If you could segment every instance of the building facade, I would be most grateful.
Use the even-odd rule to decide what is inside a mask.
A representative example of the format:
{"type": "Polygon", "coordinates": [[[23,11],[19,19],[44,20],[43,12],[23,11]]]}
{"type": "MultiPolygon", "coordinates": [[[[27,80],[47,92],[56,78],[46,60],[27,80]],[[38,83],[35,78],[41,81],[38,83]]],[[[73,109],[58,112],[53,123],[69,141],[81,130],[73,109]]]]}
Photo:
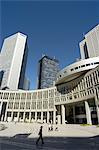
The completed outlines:
{"type": "Polygon", "coordinates": [[[24,80],[25,76],[26,65],[27,59],[28,50],[27,45],[27,36],[21,33],[17,33],[5,39],[4,41],[0,55],[0,72],[2,71],[4,72],[2,77],[1,88],[2,89],[10,89],[12,90],[23,89],[24,80]]]}
{"type": "Polygon", "coordinates": [[[80,45],[79,43],[80,47],[81,59],[85,59],[99,56],[99,23],[98,25],[86,34],[84,36],[84,40],[80,42],[80,45]]]}
{"type": "Polygon", "coordinates": [[[7,91],[1,90],[0,93],[0,120],[3,121],[8,121],[29,122],[47,122],[47,123],[51,122],[54,124],[58,123],[59,124],[65,124],[65,122],[72,123],[80,123],[95,124],[99,124],[99,66],[98,66],[80,77],[78,82],[77,78],[75,80],[68,83],[69,84],[65,83],[59,86],[44,89],[29,91],[22,91],[24,90],[18,91],[7,91]]]}
{"type": "Polygon", "coordinates": [[[41,58],[39,62],[38,77],[38,89],[42,89],[52,87],[54,85],[56,78],[56,74],[58,73],[59,69],[59,64],[58,60],[51,58],[47,56],[44,56],[43,58],[42,56],[42,60],[41,58]]]}
{"type": "Polygon", "coordinates": [[[98,54],[94,56],[96,57],[91,57],[84,59],[82,59],[66,67],[60,71],[57,75],[55,83],[55,86],[49,88],[34,90],[29,91],[19,90],[12,91],[6,90],[7,91],[1,90],[0,91],[0,120],[3,121],[33,122],[44,122],[48,123],[51,122],[54,124],[58,123],[59,124],[65,124],[66,122],[71,123],[77,123],[82,124],[80,123],[91,124],[99,124],[99,56],[98,54]]]}

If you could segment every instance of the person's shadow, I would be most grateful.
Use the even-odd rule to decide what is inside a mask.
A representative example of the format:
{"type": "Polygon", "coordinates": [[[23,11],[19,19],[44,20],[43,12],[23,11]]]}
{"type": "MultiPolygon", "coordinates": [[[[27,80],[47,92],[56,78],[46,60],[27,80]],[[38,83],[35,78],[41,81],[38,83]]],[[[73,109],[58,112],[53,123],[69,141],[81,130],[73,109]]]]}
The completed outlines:
{"type": "Polygon", "coordinates": [[[26,138],[32,133],[27,133],[25,134],[17,134],[14,136],[12,137],[15,138],[26,138]]]}

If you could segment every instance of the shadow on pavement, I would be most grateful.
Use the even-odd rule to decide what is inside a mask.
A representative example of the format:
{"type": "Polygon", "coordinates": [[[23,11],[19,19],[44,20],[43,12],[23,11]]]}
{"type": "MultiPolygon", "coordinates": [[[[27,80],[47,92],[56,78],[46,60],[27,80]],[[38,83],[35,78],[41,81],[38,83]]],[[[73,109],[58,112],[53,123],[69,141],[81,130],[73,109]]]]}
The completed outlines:
{"type": "Polygon", "coordinates": [[[0,131],[7,129],[7,128],[4,124],[0,124],[0,131]]]}
{"type": "Polygon", "coordinates": [[[44,139],[44,144],[42,147],[41,140],[38,145],[38,146],[35,145],[37,138],[29,138],[30,133],[27,134],[16,134],[15,136],[8,138],[10,137],[0,137],[0,139],[1,143],[0,141],[1,150],[32,150],[30,149],[35,150],[41,149],[46,150],[99,150],[99,136],[89,137],[43,137],[44,139]]]}
{"type": "Polygon", "coordinates": [[[17,134],[11,138],[27,138],[31,133],[26,134],[28,133],[24,134],[17,134]]]}

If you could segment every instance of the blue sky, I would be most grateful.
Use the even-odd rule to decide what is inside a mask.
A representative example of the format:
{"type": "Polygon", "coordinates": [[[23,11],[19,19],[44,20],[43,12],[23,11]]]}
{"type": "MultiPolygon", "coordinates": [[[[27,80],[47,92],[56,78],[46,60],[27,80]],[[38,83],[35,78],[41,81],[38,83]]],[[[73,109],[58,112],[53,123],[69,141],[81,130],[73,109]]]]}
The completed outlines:
{"type": "Polygon", "coordinates": [[[23,33],[28,35],[28,44],[29,50],[27,68],[27,73],[26,73],[31,82],[31,89],[35,89],[36,87],[37,75],[38,61],[41,57],[43,53],[51,57],[55,57],[59,60],[61,69],[69,64],[73,62],[78,58],[80,57],[78,44],[83,38],[83,33],[86,33],[95,26],[99,23],[99,1],[84,1],[74,1],[76,0],[70,1],[55,1],[44,1],[24,0],[18,1],[2,0],[0,10],[1,8],[1,22],[0,47],[2,47],[2,43],[4,38],[19,31],[23,33]]]}

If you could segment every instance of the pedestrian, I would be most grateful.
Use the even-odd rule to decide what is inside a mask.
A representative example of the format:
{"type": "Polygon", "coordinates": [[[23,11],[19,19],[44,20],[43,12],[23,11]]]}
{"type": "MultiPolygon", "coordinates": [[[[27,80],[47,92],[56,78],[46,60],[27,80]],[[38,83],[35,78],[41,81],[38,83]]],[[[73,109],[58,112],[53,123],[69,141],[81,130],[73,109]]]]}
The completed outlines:
{"type": "Polygon", "coordinates": [[[41,126],[38,134],[39,136],[36,142],[36,144],[37,146],[40,139],[41,139],[43,145],[44,143],[42,135],[42,130],[43,126],[41,126]]]}
{"type": "Polygon", "coordinates": [[[58,127],[57,128],[56,126],[55,131],[58,131],[58,127]]]}
{"type": "Polygon", "coordinates": [[[51,131],[51,124],[49,124],[48,127],[48,131],[51,131]]]}
{"type": "Polygon", "coordinates": [[[51,131],[53,131],[53,125],[51,123],[51,131]]]}

